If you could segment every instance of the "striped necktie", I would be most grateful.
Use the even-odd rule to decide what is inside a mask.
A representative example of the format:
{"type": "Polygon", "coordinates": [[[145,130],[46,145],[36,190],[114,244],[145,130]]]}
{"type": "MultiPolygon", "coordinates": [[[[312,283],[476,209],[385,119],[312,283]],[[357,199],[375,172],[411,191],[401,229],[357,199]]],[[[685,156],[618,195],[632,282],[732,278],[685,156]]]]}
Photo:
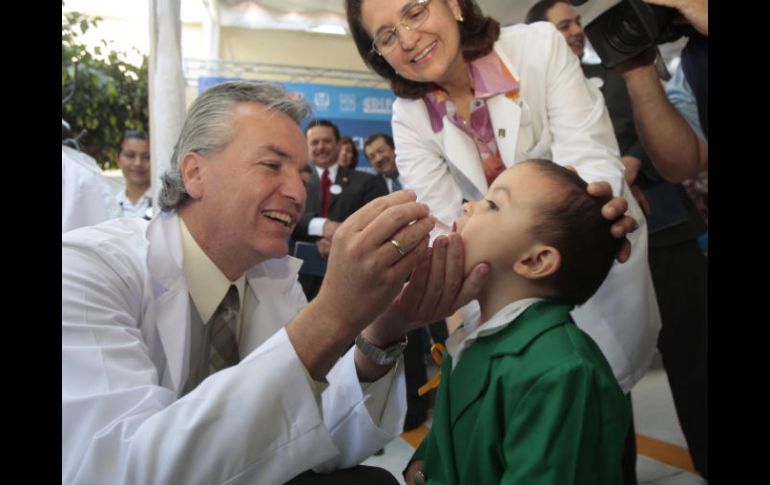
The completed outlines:
{"type": "Polygon", "coordinates": [[[228,291],[209,322],[210,326],[210,372],[213,373],[236,364],[239,362],[238,346],[235,333],[237,319],[240,303],[238,292],[235,285],[231,285],[228,291]]]}
{"type": "Polygon", "coordinates": [[[394,192],[402,189],[402,185],[400,183],[398,179],[398,175],[390,177],[389,178],[391,179],[392,183],[392,188],[391,192],[394,192]]]}

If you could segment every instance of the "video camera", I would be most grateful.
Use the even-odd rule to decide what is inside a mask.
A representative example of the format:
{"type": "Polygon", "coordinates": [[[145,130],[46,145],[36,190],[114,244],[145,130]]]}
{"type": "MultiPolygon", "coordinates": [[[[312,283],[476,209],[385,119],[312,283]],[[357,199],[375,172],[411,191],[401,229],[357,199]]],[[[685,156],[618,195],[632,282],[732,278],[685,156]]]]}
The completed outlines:
{"type": "MultiPolygon", "coordinates": [[[[650,47],[674,41],[695,31],[688,22],[677,22],[683,17],[676,9],[647,4],[641,0],[621,0],[593,19],[585,28],[585,33],[606,68],[612,68],[622,62],[632,58],[650,47]]],[[[582,5],[589,0],[567,0],[574,6],[582,5]]]]}

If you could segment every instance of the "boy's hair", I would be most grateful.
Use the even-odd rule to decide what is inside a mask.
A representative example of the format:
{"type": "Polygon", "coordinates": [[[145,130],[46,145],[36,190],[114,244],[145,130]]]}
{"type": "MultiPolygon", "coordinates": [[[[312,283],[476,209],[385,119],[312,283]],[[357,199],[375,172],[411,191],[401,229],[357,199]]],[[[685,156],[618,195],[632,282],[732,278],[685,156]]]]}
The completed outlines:
{"type": "Polygon", "coordinates": [[[608,274],[623,240],[612,236],[610,229],[613,222],[604,218],[601,213],[601,207],[609,201],[611,197],[593,197],[586,192],[587,183],[575,173],[551,161],[538,159],[524,161],[537,167],[540,171],[559,187],[540,208],[537,223],[533,228],[532,235],[536,240],[555,247],[561,255],[561,266],[558,271],[543,281],[548,284],[556,291],[556,298],[573,305],[581,305],[596,292],[608,274]]]}

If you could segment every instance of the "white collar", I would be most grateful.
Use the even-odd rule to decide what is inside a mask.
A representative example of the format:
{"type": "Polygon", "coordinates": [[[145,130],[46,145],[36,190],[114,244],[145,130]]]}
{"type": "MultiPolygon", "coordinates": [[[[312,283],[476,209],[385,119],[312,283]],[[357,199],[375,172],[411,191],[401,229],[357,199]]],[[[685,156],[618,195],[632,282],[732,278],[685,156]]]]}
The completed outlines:
{"type": "Polygon", "coordinates": [[[524,298],[526,299],[517,300],[504,307],[497,312],[487,321],[480,325],[480,319],[468,323],[458,328],[446,341],[446,347],[447,351],[452,358],[452,369],[455,368],[465,350],[469,347],[479,338],[488,336],[496,333],[502,330],[508,326],[531,305],[544,299],[540,298],[524,298]]]}
{"type": "MultiPolygon", "coordinates": [[[[339,167],[340,166],[336,163],[331,166],[327,168],[331,182],[334,183],[338,172],[339,167]]],[[[314,165],[318,175],[320,181],[322,176],[324,169],[314,165]]]]}
{"type": "Polygon", "coordinates": [[[183,252],[183,272],[193,301],[204,324],[209,321],[232,284],[236,285],[242,309],[245,290],[245,274],[234,281],[229,280],[201,248],[190,233],[180,216],[179,221],[183,252]]]}

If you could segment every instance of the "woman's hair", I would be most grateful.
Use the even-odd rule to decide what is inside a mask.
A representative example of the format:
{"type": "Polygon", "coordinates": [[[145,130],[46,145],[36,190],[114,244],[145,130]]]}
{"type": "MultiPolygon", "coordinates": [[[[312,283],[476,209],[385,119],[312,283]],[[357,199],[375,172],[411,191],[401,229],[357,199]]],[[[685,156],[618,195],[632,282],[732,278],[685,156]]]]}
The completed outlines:
{"type": "MultiPolygon", "coordinates": [[[[379,75],[389,81],[392,89],[398,97],[413,99],[419,98],[431,91],[435,86],[431,83],[416,82],[408,80],[398,75],[385,58],[372,50],[372,44],[373,40],[366,31],[362,23],[361,14],[363,0],[346,0],[346,10],[350,31],[362,60],[379,75]]],[[[490,17],[485,16],[474,0],[457,0],[461,10],[463,21],[458,23],[460,34],[460,47],[464,60],[470,61],[480,58],[492,51],[494,44],[500,36],[500,23],[490,17]]],[[[431,0],[436,3],[445,0],[431,0]]]]}
{"type": "Polygon", "coordinates": [[[159,203],[162,211],[177,209],[188,202],[190,197],[186,190],[181,172],[181,161],[188,152],[195,152],[203,155],[223,149],[234,137],[233,122],[234,112],[239,103],[252,102],[262,104],[266,109],[286,114],[299,125],[311,113],[311,107],[307,101],[288,92],[280,86],[267,83],[257,83],[241,81],[233,81],[215,85],[200,95],[191,105],[172,155],[171,164],[161,178],[162,188],[159,197],[159,203]]]}
{"type": "Polygon", "coordinates": [[[130,139],[136,139],[145,140],[149,142],[149,136],[146,131],[138,130],[126,130],[123,134],[118,144],[117,156],[121,156],[120,155],[123,149],[123,144],[125,140],[130,139]]]}
{"type": "Polygon", "coordinates": [[[358,151],[354,142],[352,138],[348,136],[342,136],[340,139],[340,145],[345,145],[345,144],[349,145],[352,149],[352,157],[350,163],[347,168],[352,170],[356,168],[358,163],[359,155],[358,151]]]}

